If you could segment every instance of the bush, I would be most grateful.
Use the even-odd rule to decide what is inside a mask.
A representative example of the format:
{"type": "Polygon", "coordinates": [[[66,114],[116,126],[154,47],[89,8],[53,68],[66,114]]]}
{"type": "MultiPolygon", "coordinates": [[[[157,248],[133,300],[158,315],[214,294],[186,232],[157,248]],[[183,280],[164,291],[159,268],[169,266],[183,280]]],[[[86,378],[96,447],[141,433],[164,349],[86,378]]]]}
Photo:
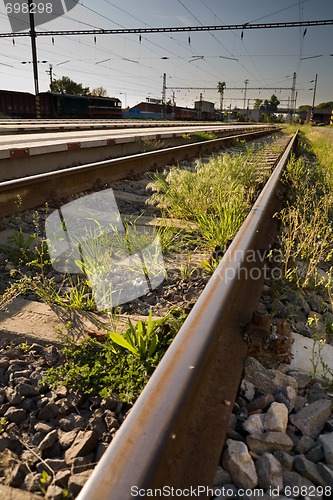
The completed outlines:
{"type": "Polygon", "coordinates": [[[160,320],[152,320],[151,313],[147,321],[139,321],[135,326],[130,323],[128,329],[123,333],[122,337],[126,342],[122,342],[116,339],[115,332],[106,333],[101,341],[94,338],[86,338],[78,344],[69,341],[62,352],[64,359],[60,366],[49,370],[44,382],[52,387],[61,384],[83,392],[85,394],[98,394],[104,397],[108,397],[112,394],[117,394],[120,400],[131,403],[138,397],[168,348],[185,318],[184,314],[177,310],[172,310],[166,317],[160,320]],[[129,349],[126,344],[129,335],[131,336],[133,349],[129,349]],[[153,338],[155,338],[155,349],[151,348],[153,338]],[[145,341],[146,349],[142,348],[145,341]]]}

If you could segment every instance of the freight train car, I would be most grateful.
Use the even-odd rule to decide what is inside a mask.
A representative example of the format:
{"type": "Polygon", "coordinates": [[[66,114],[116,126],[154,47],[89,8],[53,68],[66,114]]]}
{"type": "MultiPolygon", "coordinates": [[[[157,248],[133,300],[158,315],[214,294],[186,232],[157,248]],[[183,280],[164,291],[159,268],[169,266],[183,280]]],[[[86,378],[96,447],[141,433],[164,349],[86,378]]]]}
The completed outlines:
{"type": "Polygon", "coordinates": [[[40,93],[41,115],[42,118],[89,118],[88,98],[85,96],[80,96],[64,94],[59,94],[44,92],[46,93],[40,93]]]}
{"type": "Polygon", "coordinates": [[[179,107],[177,106],[173,108],[174,119],[179,120],[198,120],[199,118],[199,114],[198,110],[189,108],[179,107]]]}
{"type": "MultiPolygon", "coordinates": [[[[41,118],[102,118],[113,119],[122,117],[122,112],[121,101],[117,98],[113,98],[86,96],[81,96],[44,92],[39,94],[40,104],[41,118]]],[[[3,90],[0,90],[0,116],[18,118],[36,118],[36,99],[33,94],[3,90]]]]}
{"type": "Polygon", "coordinates": [[[35,98],[32,94],[28,93],[11,91],[4,90],[0,90],[0,116],[4,117],[25,118],[30,118],[35,116],[35,98]]]}

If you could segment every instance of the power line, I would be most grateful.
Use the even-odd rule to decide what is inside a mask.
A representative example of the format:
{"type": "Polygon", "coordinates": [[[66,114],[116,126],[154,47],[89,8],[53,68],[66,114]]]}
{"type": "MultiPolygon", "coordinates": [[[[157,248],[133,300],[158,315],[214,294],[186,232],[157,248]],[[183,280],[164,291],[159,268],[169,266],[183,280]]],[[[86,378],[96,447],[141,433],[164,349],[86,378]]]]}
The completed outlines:
{"type": "MultiPolygon", "coordinates": [[[[210,88],[208,87],[166,87],[167,89],[178,90],[216,90],[217,92],[217,87],[210,88]]],[[[291,90],[291,87],[247,87],[247,90],[270,90],[274,91],[281,90],[291,90]]],[[[244,90],[244,86],[242,87],[225,87],[225,90],[244,90]]],[[[302,90],[304,89],[300,89],[298,90],[302,90]]]]}
{"type": "MultiPolygon", "coordinates": [[[[256,29],[289,28],[300,27],[333,25],[333,19],[327,19],[329,20],[305,21],[286,22],[266,23],[259,23],[253,24],[247,23],[243,24],[223,25],[193,26],[171,27],[160,27],[156,28],[152,27],[144,28],[109,29],[81,30],[66,30],[44,31],[36,31],[36,36],[54,36],[87,35],[118,34],[166,33],[167,32],[193,32],[197,31],[201,32],[256,29]]],[[[0,33],[0,38],[7,37],[19,37],[30,36],[30,32],[18,32],[16,33],[0,33]]]]}
{"type": "MultiPolygon", "coordinates": [[[[252,57],[247,50],[246,46],[243,40],[241,38],[241,41],[252,63],[254,68],[260,76],[261,80],[264,80],[254,61],[252,57]]],[[[247,68],[243,63],[238,60],[237,60],[239,65],[245,69],[250,75],[254,77],[255,80],[258,80],[254,74],[249,70],[247,68]]],[[[201,1],[212,14],[223,24],[224,24],[222,20],[216,15],[204,1],[205,0],[201,0],[201,1]]],[[[225,47],[224,47],[230,55],[232,55],[229,50],[225,47]]],[[[238,37],[234,32],[233,34],[237,39],[238,37]]]]}
{"type": "MultiPolygon", "coordinates": [[[[202,26],[203,26],[203,24],[184,3],[180,0],[178,0],[178,1],[189,14],[202,26]]],[[[213,33],[209,32],[209,35],[225,50],[229,52],[226,48],[221,42],[213,33]]],[[[208,62],[206,63],[210,65],[208,66],[213,66],[210,64],[208,62]]],[[[231,52],[230,55],[232,55],[231,52]]]]}

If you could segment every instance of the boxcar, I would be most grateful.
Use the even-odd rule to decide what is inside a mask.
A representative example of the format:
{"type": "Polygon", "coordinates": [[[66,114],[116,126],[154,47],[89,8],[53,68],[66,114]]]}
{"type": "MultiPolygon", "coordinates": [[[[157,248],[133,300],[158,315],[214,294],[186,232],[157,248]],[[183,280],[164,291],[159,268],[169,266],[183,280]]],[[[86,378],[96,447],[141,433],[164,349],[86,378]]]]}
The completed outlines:
{"type": "MultiPolygon", "coordinates": [[[[122,108],[121,101],[117,98],[69,95],[46,92],[39,93],[41,117],[46,118],[122,118],[122,108]]],[[[0,116],[16,118],[36,118],[36,98],[34,94],[12,91],[0,90],[0,116]]]]}
{"type": "Polygon", "coordinates": [[[194,109],[187,108],[181,107],[176,106],[174,109],[174,119],[181,120],[197,120],[198,118],[198,111],[194,109]]]}
{"type": "Polygon", "coordinates": [[[78,96],[74,95],[62,94],[48,93],[50,97],[52,113],[52,118],[89,118],[88,100],[86,96],[78,96]]]}
{"type": "Polygon", "coordinates": [[[14,91],[0,90],[0,116],[18,118],[30,118],[36,116],[35,96],[29,93],[18,92],[14,91]]]}

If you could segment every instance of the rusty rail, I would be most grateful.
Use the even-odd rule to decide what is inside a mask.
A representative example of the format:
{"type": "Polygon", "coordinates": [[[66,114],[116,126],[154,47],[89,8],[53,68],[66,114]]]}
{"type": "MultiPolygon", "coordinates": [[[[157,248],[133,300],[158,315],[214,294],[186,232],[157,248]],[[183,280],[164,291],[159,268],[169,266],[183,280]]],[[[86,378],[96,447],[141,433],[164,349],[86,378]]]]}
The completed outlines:
{"type": "MultiPolygon", "coordinates": [[[[142,498],[147,489],[164,488],[186,489],[211,486],[222,448],[248,348],[242,337],[242,325],[249,323],[258,304],[264,278],[264,263],[260,257],[263,249],[268,248],[276,232],[276,224],[272,218],[281,203],[279,190],[281,173],[298,139],[295,134],[278,164],[219,266],[144,390],[80,494],[77,500],[99,500],[103,499],[122,500],[133,498],[133,493],[140,491],[142,498]]],[[[201,490],[199,498],[207,498],[206,491],[201,490]]]]}
{"type": "Polygon", "coordinates": [[[22,202],[21,209],[30,209],[54,200],[88,190],[98,186],[102,186],[117,179],[123,178],[134,173],[142,172],[190,157],[197,156],[216,150],[222,147],[227,147],[239,138],[254,139],[276,132],[276,128],[266,128],[259,131],[253,131],[192,144],[180,146],[93,163],[83,165],[3,182],[0,183],[0,217],[9,215],[17,211],[18,199],[22,202]]]}

